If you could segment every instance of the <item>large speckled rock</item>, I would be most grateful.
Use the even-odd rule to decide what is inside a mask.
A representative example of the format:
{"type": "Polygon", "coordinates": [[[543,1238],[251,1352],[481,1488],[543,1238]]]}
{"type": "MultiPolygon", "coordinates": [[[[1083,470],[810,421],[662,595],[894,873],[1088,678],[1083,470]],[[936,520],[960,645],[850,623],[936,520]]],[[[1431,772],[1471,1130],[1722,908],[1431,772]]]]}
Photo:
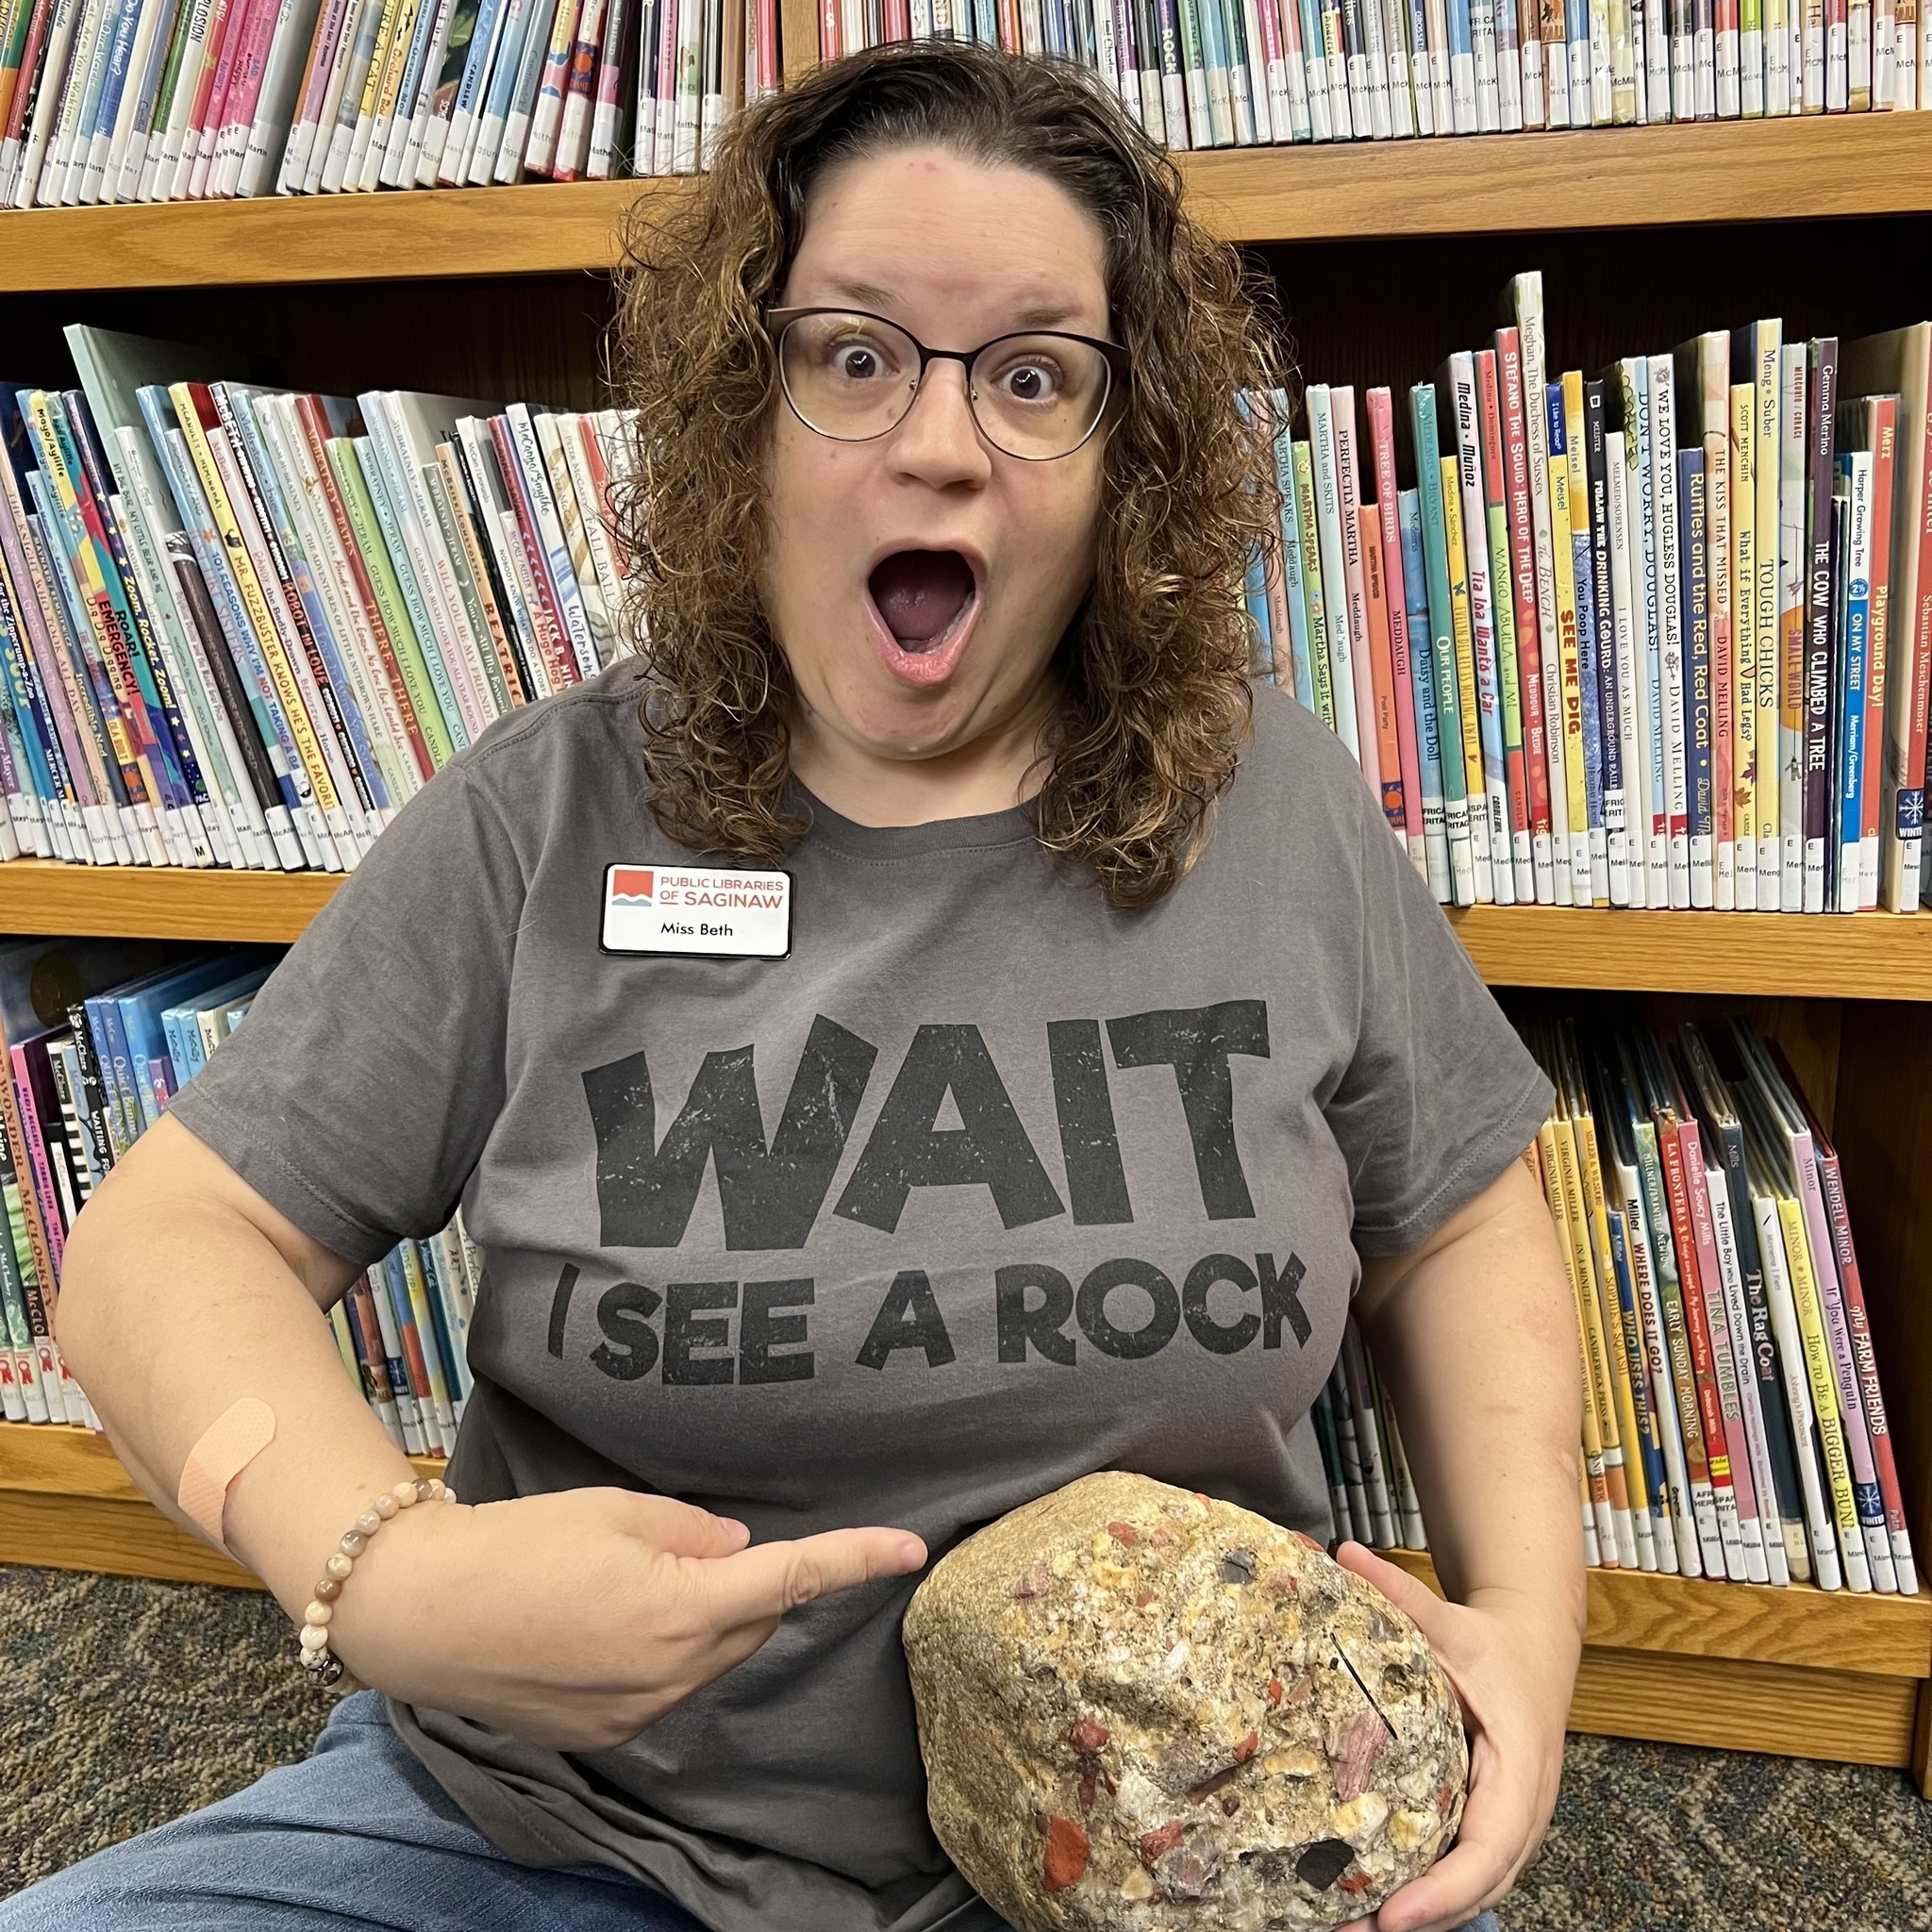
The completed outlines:
{"type": "Polygon", "coordinates": [[[947,1555],[915,1593],[903,1626],[937,1837],[967,1878],[1021,1932],[1296,1932],[1362,1917],[1451,1843],[1461,1816],[1468,1763],[1457,1700],[1419,1630],[1369,1584],[1338,1567],[1315,1543],[1250,1512],[1130,1474],[1091,1475],[1003,1518],[947,1555]]]}

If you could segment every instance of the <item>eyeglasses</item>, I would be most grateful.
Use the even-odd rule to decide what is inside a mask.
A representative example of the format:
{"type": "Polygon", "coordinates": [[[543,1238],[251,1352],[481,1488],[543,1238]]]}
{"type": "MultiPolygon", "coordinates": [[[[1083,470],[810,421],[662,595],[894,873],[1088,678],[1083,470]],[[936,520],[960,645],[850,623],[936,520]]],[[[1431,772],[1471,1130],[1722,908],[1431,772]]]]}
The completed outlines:
{"type": "Polygon", "coordinates": [[[1042,461],[1071,455],[1094,435],[1129,370],[1127,352],[1114,343],[1058,331],[1019,332],[998,337],[970,352],[930,349],[896,324],[861,310],[801,308],[770,310],[765,320],[776,341],[781,383],[789,406],[807,427],[831,440],[856,442],[876,439],[895,427],[908,414],[931,361],[955,360],[965,369],[968,405],[980,432],[994,448],[1023,460],[1042,461]]]}

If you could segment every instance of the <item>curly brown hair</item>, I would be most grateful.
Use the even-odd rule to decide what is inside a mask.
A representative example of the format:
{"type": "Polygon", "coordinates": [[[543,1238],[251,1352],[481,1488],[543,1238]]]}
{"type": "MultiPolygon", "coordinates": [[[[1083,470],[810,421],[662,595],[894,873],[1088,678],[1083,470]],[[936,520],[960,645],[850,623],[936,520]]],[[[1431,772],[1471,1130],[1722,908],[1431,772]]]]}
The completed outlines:
{"type": "Polygon", "coordinates": [[[630,632],[652,669],[644,713],[649,806],[661,829],[691,848],[772,863],[809,828],[789,777],[793,685],[757,591],[768,539],[764,475],[778,383],[762,308],[780,291],[803,235],[812,185],[837,163],[908,145],[940,145],[979,164],[1021,166],[1058,184],[1101,225],[1113,328],[1133,365],[1105,451],[1101,535],[1092,589],[1056,658],[1063,697],[1041,748],[1047,772],[1033,804],[1041,844],[1091,873],[1115,906],[1144,906],[1173,888],[1199,855],[1250,726],[1250,644],[1241,594],[1250,558],[1278,529],[1273,460],[1235,396],[1279,381],[1279,354],[1235,253],[1183,212],[1178,171],[1086,73],[1070,63],[1009,56],[969,44],[930,42],[885,47],[825,65],[732,120],[708,174],[685,198],[639,204],[628,227],[613,346],[613,381],[640,422],[635,472],[618,492],[617,520],[635,569],[630,632]]]}

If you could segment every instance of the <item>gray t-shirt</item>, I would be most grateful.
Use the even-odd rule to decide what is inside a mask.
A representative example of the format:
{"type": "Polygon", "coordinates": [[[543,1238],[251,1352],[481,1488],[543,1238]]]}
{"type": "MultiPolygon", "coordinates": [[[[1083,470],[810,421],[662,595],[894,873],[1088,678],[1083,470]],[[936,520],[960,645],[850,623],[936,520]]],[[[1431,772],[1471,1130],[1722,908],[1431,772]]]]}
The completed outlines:
{"type": "MultiPolygon", "coordinates": [[[[1308,1408],[1335,1359],[1361,1255],[1407,1251],[1498,1176],[1532,1138],[1551,1097],[1334,738],[1277,691],[1257,690],[1256,730],[1196,868],[1158,905],[1126,912],[1039,849],[1024,809],[904,828],[864,828],[823,808],[794,854],[791,952],[781,960],[612,956],[599,949],[606,866],[691,864],[640,802],[640,671],[633,662],[501,723],[412,801],[274,975],[237,1035],[173,1104],[175,1115],[308,1235],[358,1264],[443,1224],[458,1202],[488,1263],[469,1343],[475,1381],[451,1477],[473,1502],[603,1483],[664,1491],[744,1520],[759,1541],[865,1523],[910,1527],[939,1554],[995,1516],[1096,1469],[1137,1470],[1325,1536],[1328,1508],[1308,1408]]],[[[603,1862],[643,1875],[719,1932],[975,1932],[994,1924],[931,1837],[899,1630],[910,1577],[862,1588],[794,1612],[759,1653],[620,1749],[559,1756],[432,1708],[391,1707],[399,1731],[478,1827],[525,1863],[603,1862]]]]}

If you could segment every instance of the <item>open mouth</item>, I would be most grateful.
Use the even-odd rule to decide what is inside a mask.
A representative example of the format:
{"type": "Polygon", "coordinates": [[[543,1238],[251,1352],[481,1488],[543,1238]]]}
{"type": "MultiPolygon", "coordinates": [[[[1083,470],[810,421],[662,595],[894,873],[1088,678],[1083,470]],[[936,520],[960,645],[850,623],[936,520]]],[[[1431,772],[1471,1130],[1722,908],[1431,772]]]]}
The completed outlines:
{"type": "Polygon", "coordinates": [[[868,595],[884,635],[879,641],[889,668],[904,681],[922,686],[943,682],[957,661],[978,601],[975,575],[966,558],[955,550],[908,549],[890,554],[873,571],[867,581],[868,595]]]}

